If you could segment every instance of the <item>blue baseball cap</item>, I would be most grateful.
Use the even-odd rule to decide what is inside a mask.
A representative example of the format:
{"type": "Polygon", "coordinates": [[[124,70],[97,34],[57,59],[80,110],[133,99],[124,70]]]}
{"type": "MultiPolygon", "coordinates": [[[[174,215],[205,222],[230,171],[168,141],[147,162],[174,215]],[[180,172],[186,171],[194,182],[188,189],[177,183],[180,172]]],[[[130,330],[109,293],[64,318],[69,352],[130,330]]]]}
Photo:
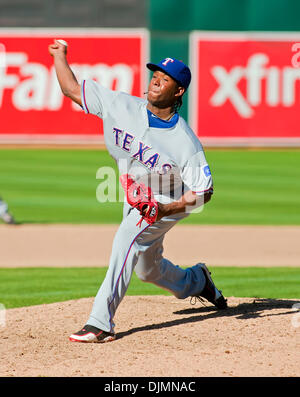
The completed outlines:
{"type": "Polygon", "coordinates": [[[157,71],[158,70],[163,72],[167,74],[173,78],[179,85],[187,89],[190,83],[191,79],[191,73],[189,67],[182,62],[174,58],[165,58],[157,64],[151,63],[147,63],[147,68],[153,71],[157,71]]]}

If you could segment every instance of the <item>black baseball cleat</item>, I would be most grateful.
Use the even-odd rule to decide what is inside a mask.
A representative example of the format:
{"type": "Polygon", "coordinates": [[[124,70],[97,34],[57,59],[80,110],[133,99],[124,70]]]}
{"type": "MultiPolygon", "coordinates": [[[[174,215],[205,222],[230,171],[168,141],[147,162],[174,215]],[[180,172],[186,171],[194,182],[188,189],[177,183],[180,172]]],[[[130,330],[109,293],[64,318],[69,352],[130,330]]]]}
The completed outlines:
{"type": "Polygon", "coordinates": [[[222,310],[227,308],[227,301],[222,294],[222,291],[217,289],[211,277],[211,273],[208,269],[205,264],[201,263],[199,265],[201,268],[204,274],[206,281],[206,283],[204,289],[197,295],[193,295],[191,298],[191,304],[192,302],[192,298],[194,298],[199,299],[201,302],[203,297],[204,298],[208,301],[215,305],[217,308],[222,310]]]}
{"type": "Polygon", "coordinates": [[[116,339],[116,335],[113,333],[107,332],[93,326],[86,324],[81,330],[76,333],[72,334],[69,338],[70,341],[75,342],[97,343],[104,343],[112,341],[116,339]]]}
{"type": "Polygon", "coordinates": [[[12,215],[7,212],[3,214],[2,213],[1,217],[3,221],[7,224],[10,224],[15,225],[16,223],[16,222],[13,217],[12,215]]]}

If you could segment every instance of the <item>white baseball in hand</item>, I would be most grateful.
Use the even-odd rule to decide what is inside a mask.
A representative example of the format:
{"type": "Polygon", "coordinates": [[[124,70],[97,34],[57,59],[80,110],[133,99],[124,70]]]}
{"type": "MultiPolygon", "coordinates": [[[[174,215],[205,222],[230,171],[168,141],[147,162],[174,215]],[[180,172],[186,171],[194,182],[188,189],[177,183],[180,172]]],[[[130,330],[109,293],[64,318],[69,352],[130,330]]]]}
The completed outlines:
{"type": "Polygon", "coordinates": [[[67,47],[68,45],[68,44],[65,40],[61,39],[60,39],[56,40],[56,41],[63,45],[67,47]]]}

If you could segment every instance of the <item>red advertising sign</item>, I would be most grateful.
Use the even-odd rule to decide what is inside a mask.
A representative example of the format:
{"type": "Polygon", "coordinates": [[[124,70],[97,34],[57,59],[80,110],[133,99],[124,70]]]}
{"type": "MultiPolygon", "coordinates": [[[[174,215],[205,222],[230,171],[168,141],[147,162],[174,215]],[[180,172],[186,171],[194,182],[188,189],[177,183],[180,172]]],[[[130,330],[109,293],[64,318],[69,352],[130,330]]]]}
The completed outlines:
{"type": "Polygon", "coordinates": [[[235,143],[282,144],[287,145],[300,144],[300,125],[299,121],[300,97],[300,34],[266,33],[192,32],[190,39],[190,61],[192,72],[192,81],[189,99],[189,122],[196,133],[206,142],[226,144],[235,143]]]}
{"type": "Polygon", "coordinates": [[[136,96],[142,96],[146,88],[147,81],[146,63],[148,59],[148,32],[143,29],[114,30],[102,29],[0,29],[0,142],[15,141],[55,141],[59,142],[68,141],[99,141],[103,132],[101,120],[95,116],[85,115],[82,109],[67,98],[62,95],[57,79],[53,63],[53,59],[48,52],[48,45],[53,43],[53,39],[62,39],[68,42],[68,61],[79,82],[88,78],[93,79],[105,86],[114,90],[120,90],[136,96]]]}

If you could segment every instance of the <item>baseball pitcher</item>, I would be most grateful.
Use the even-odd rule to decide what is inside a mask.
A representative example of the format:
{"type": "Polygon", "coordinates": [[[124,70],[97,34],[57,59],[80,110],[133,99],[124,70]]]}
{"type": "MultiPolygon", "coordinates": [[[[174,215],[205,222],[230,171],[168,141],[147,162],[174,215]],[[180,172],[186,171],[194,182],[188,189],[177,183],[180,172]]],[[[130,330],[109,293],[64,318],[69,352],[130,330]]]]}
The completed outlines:
{"type": "Polygon", "coordinates": [[[170,292],[179,299],[191,298],[206,299],[219,309],[227,309],[227,301],[216,287],[205,264],[199,263],[186,269],[176,266],[163,256],[163,241],[166,233],[181,220],[189,215],[193,209],[201,207],[211,199],[213,192],[212,176],[200,141],[178,112],[191,80],[190,70],[184,63],[174,58],[167,58],[156,64],[148,62],[147,66],[153,73],[145,100],[125,93],[110,90],[91,80],[84,80],[79,84],[67,61],[66,46],[55,40],[49,47],[49,51],[53,58],[58,80],[63,94],[81,106],[86,114],[94,114],[103,120],[105,145],[110,154],[118,164],[120,175],[120,181],[125,193],[123,219],[114,238],[109,265],[105,278],[95,298],[91,312],[83,328],[69,337],[70,341],[85,342],[107,342],[116,339],[114,318],[118,307],[127,291],[133,270],[141,280],[152,283],[170,292]]]}

